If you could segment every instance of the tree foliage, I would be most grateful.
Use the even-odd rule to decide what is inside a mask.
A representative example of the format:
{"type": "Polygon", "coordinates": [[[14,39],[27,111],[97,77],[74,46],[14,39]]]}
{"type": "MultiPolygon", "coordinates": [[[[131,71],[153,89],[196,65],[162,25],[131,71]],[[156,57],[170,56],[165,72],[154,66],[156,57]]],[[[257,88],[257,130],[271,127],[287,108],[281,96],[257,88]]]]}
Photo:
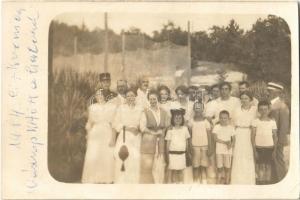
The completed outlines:
{"type": "MultiPolygon", "coordinates": [[[[243,71],[247,73],[250,78],[254,80],[263,80],[268,81],[272,79],[279,81],[288,86],[290,85],[291,71],[291,53],[290,32],[287,23],[281,18],[270,14],[266,19],[258,19],[253,25],[251,29],[246,32],[240,28],[234,19],[230,20],[227,26],[213,26],[207,31],[198,31],[191,33],[191,45],[192,67],[197,67],[197,61],[209,61],[235,64],[243,71]]],[[[109,52],[113,53],[122,51],[122,33],[126,35],[125,40],[126,50],[133,51],[142,48],[148,49],[153,47],[155,43],[162,43],[167,41],[177,45],[187,45],[188,41],[188,32],[175,24],[174,22],[169,21],[162,26],[161,30],[155,30],[152,36],[146,34],[136,27],[131,27],[127,30],[123,30],[121,34],[117,34],[113,30],[109,30],[109,52]]],[[[98,54],[104,51],[105,30],[97,29],[89,31],[83,23],[81,27],[73,26],[69,26],[63,23],[54,22],[52,27],[53,29],[53,54],[68,56],[74,54],[74,38],[77,38],[77,53],[85,53],[98,54]]]]}
{"type": "Polygon", "coordinates": [[[266,81],[275,80],[282,82],[288,86],[290,85],[291,75],[291,50],[290,31],[288,26],[286,22],[281,18],[271,15],[269,15],[267,19],[260,19],[253,25],[252,29],[245,34],[244,39],[244,55],[239,63],[244,66],[244,70],[251,75],[256,75],[258,79],[265,79],[266,81]]]}

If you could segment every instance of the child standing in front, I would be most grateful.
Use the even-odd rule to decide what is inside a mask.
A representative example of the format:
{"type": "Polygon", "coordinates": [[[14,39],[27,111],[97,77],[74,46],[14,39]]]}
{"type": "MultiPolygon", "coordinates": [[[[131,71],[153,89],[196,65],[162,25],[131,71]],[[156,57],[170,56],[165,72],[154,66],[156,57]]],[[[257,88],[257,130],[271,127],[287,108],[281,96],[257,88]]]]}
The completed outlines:
{"type": "Polygon", "coordinates": [[[171,176],[171,182],[174,183],[182,183],[183,181],[183,170],[187,167],[186,162],[187,155],[185,155],[191,153],[188,151],[190,134],[189,133],[188,129],[184,124],[184,118],[185,110],[183,109],[172,109],[171,112],[172,118],[171,116],[171,121],[172,127],[168,129],[165,139],[167,142],[166,152],[167,154],[167,160],[168,168],[170,171],[169,175],[171,176]]]}
{"type": "Polygon", "coordinates": [[[205,118],[203,112],[203,104],[201,103],[197,103],[197,101],[194,105],[194,117],[192,121],[190,123],[190,127],[192,134],[192,161],[194,178],[194,182],[200,182],[204,184],[208,183],[207,182],[207,169],[209,161],[209,155],[210,157],[212,151],[211,146],[211,126],[209,122],[205,118]]]}
{"type": "Polygon", "coordinates": [[[216,159],[218,171],[217,176],[217,184],[229,184],[230,182],[231,163],[232,161],[232,150],[234,146],[235,140],[235,131],[234,127],[230,124],[230,119],[229,112],[225,110],[224,110],[220,112],[219,117],[219,124],[215,125],[215,126],[212,132],[213,133],[216,144],[216,159]],[[225,180],[222,179],[223,175],[224,173],[224,178],[225,180]]]}
{"type": "Polygon", "coordinates": [[[256,174],[258,175],[257,180],[257,184],[269,184],[271,181],[271,165],[274,163],[272,159],[276,157],[277,132],[277,128],[275,120],[269,118],[270,106],[269,102],[265,101],[261,101],[258,105],[258,110],[260,117],[256,119],[252,122],[252,135],[251,139],[253,147],[254,155],[256,162],[256,174]]]}

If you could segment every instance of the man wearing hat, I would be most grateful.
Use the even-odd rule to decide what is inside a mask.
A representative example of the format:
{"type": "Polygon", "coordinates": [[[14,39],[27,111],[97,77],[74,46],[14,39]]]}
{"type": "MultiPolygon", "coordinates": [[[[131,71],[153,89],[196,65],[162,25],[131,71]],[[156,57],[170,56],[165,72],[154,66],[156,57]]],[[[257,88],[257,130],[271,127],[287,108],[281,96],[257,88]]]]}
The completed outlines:
{"type": "Polygon", "coordinates": [[[117,94],[116,93],[111,91],[110,89],[111,83],[111,78],[110,73],[100,73],[99,78],[100,76],[100,88],[103,89],[103,92],[106,102],[109,101],[117,96],[117,94]]]}
{"type": "Polygon", "coordinates": [[[289,134],[290,128],[290,116],[289,109],[285,102],[284,101],[284,87],[281,85],[273,82],[269,82],[268,85],[269,96],[271,100],[271,111],[270,116],[275,119],[277,125],[278,133],[277,131],[278,141],[275,161],[275,166],[273,166],[272,173],[273,180],[274,182],[278,182],[283,179],[286,174],[287,171],[284,159],[284,148],[288,143],[287,133],[288,134],[289,134]]]}

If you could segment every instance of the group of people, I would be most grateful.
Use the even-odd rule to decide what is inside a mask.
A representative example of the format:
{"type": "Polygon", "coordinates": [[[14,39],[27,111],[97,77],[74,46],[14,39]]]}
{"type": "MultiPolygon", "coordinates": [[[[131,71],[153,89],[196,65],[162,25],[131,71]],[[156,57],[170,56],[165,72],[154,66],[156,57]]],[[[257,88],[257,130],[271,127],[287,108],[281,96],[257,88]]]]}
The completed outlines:
{"type": "Polygon", "coordinates": [[[269,100],[258,101],[249,90],[249,83],[244,81],[239,83],[239,97],[231,96],[231,83],[225,82],[211,86],[209,90],[200,87],[179,85],[175,90],[176,96],[172,97],[170,89],[163,84],[154,89],[149,87],[149,80],[146,76],[139,80],[138,88],[129,87],[126,80],[118,80],[117,85],[117,93],[110,91],[111,78],[109,73],[101,73],[100,78],[101,87],[90,100],[88,121],[86,125],[87,135],[87,146],[82,177],[82,183],[188,183],[247,184],[270,184],[275,183],[283,179],[287,171],[284,159],[283,149],[287,144],[287,134],[289,134],[289,110],[283,99],[284,86],[272,82],[268,83],[269,100]]]}

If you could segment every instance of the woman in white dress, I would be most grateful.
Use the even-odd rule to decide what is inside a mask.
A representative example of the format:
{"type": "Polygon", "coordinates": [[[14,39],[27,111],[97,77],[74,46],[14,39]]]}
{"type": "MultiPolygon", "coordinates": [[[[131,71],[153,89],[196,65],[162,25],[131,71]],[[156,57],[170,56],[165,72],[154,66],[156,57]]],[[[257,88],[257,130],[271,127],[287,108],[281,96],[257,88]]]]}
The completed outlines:
{"type": "Polygon", "coordinates": [[[249,92],[245,92],[240,95],[241,102],[241,106],[236,109],[233,114],[233,121],[236,128],[236,141],[233,154],[233,158],[231,176],[231,184],[244,184],[255,185],[255,166],[252,147],[251,142],[251,129],[250,125],[257,115],[257,108],[251,104],[252,96],[249,92]]]}
{"type": "Polygon", "coordinates": [[[115,111],[116,106],[110,103],[106,103],[103,94],[102,90],[98,90],[95,95],[95,98],[97,102],[89,106],[89,112],[88,121],[86,125],[87,135],[87,147],[84,164],[82,178],[82,183],[112,183],[114,179],[114,171],[112,166],[114,165],[114,159],[113,155],[114,151],[113,144],[114,133],[112,129],[111,124],[115,111]]]}
{"type": "Polygon", "coordinates": [[[132,89],[128,89],[126,93],[126,103],[119,106],[114,120],[114,129],[119,133],[116,144],[114,153],[116,161],[115,164],[115,183],[130,183],[135,184],[139,183],[140,173],[140,154],[141,134],[139,129],[140,125],[140,122],[143,110],[141,106],[136,105],[136,91],[132,89]],[[122,146],[124,145],[127,147],[126,153],[124,153],[122,146]],[[122,158],[121,154],[125,155],[128,151],[128,157],[126,156],[122,158]]]}

